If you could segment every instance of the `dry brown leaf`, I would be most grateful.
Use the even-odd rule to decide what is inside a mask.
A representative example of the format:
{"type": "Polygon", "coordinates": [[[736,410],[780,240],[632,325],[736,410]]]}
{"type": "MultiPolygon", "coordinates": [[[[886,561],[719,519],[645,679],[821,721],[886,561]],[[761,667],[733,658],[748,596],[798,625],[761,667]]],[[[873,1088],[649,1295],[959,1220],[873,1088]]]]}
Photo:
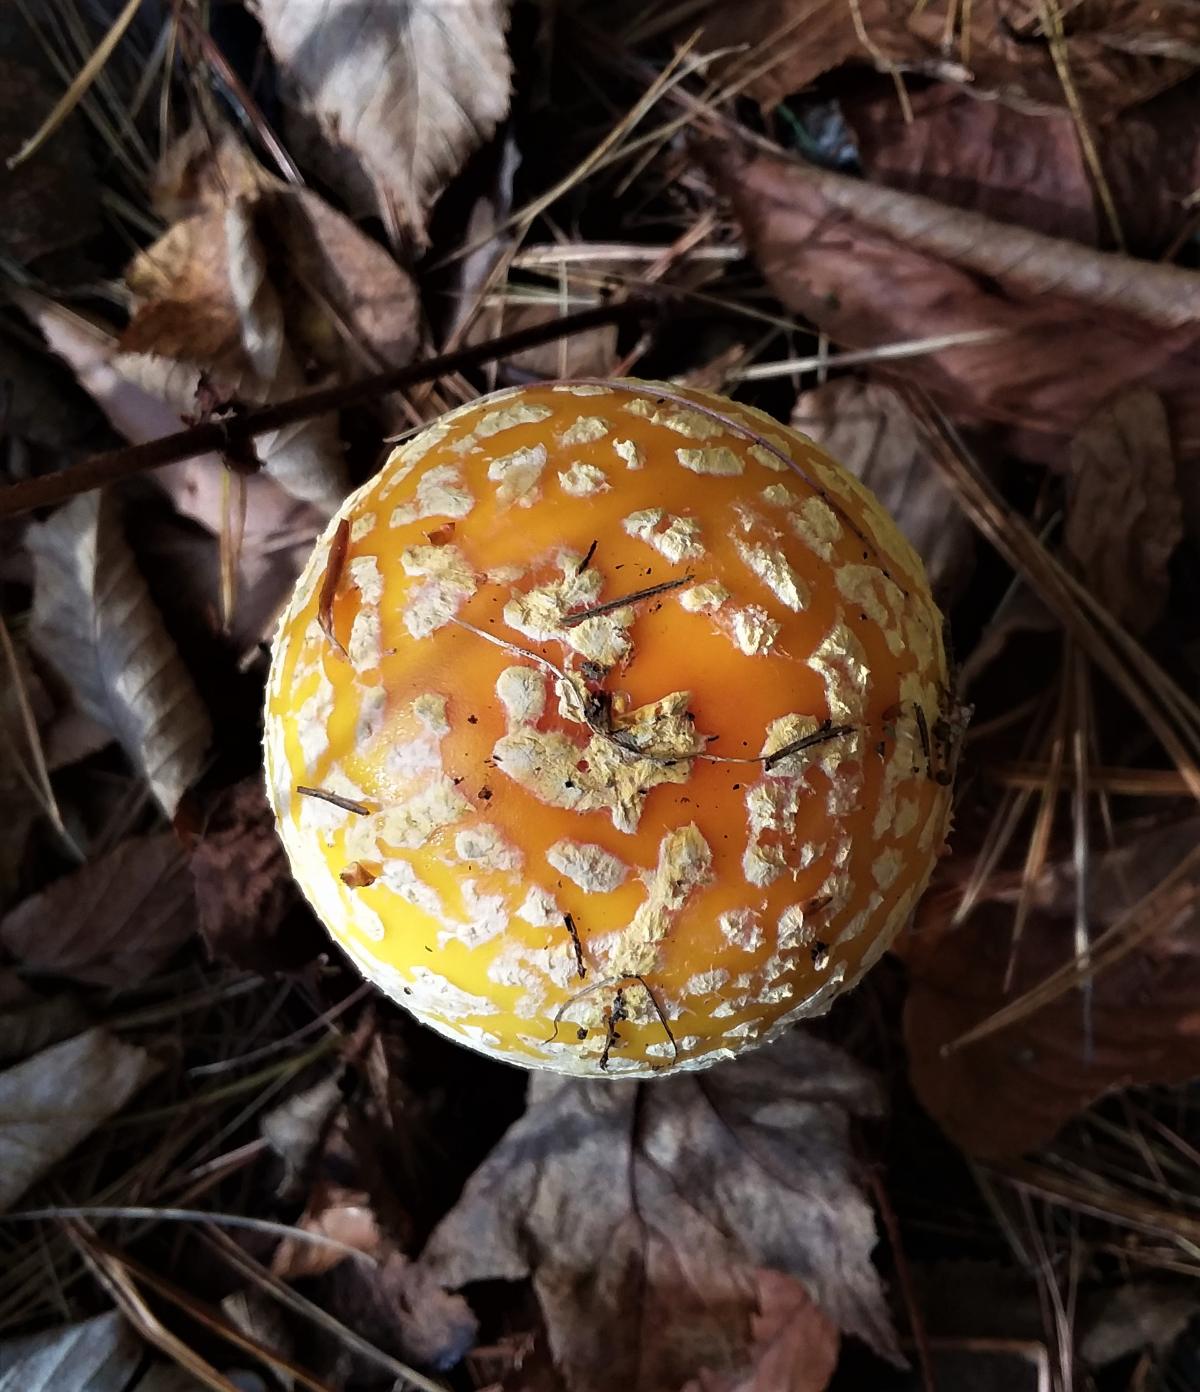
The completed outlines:
{"type": "Polygon", "coordinates": [[[1167,419],[1161,399],[1152,392],[1136,388],[1117,397],[1084,425],[1070,447],[1071,480],[1064,543],[1094,595],[1132,632],[1146,632],[1160,616],[1169,592],[1168,562],[1183,535],[1182,508],[1175,481],[1176,470],[1167,419]]]}
{"type": "Polygon", "coordinates": [[[300,903],[260,780],[247,779],[224,791],[207,815],[201,838],[193,849],[191,861],[200,931],[211,954],[249,970],[274,971],[294,969],[312,958],[326,943],[319,927],[309,915],[293,913],[300,903]]]}
{"type": "Polygon", "coordinates": [[[622,1386],[633,1392],[681,1385],[705,1367],[724,1372],[745,1366],[762,1267],[802,1281],[828,1319],[890,1357],[895,1355],[894,1338],[870,1254],[875,1241],[872,1214],[850,1175],[849,1116],[876,1114],[880,1104],[873,1082],[842,1053],[799,1032],[748,1057],[692,1077],[602,1087],[538,1074],[531,1081],[530,1106],[468,1183],[460,1202],[434,1231],[420,1265],[451,1289],[479,1280],[531,1278],[545,1317],[551,1349],[570,1386],[584,1392],[622,1386]]]}
{"type": "Polygon", "coordinates": [[[929,456],[929,449],[909,411],[896,392],[887,384],[841,377],[799,395],[790,420],[793,426],[821,444],[881,499],[923,561],[933,587],[944,606],[970,574],[974,545],[972,528],[929,456]]]}
{"type": "Polygon", "coordinates": [[[512,70],[505,41],[509,0],[297,0],[258,0],[259,17],[275,57],[291,75],[335,146],[346,147],[372,178],[385,217],[424,244],[427,210],[471,152],[490,136],[508,111],[512,70]]]}
{"type": "MultiPolygon", "coordinates": [[[[1097,246],[1115,246],[1112,230],[1082,148],[1077,124],[1068,113],[1021,111],[1003,103],[982,101],[953,85],[934,86],[911,93],[912,122],[904,121],[893,85],[875,82],[842,98],[840,104],[854,134],[865,173],[873,181],[1055,236],[1097,246]]],[[[1200,130],[1193,118],[1200,87],[1194,79],[1097,127],[1093,138],[1127,249],[1152,260],[1160,256],[1188,221],[1188,197],[1200,182],[1200,130]]]]}
{"type": "MultiPolygon", "coordinates": [[[[1044,10],[1037,0],[976,0],[968,7],[946,0],[915,6],[903,0],[749,0],[735,6],[717,1],[705,26],[705,46],[714,50],[746,43],[751,50],[729,65],[728,78],[749,77],[748,91],[769,107],[831,69],[847,62],[940,77],[968,88],[981,98],[1006,101],[1022,108],[1069,105],[1044,27],[1044,10]]],[[[1092,112],[1116,110],[1146,100],[1183,79],[1200,60],[1200,16],[1189,0],[1057,0],[1065,36],[1062,51],[1074,88],[1092,112]]]]}
{"type": "Polygon", "coordinates": [[[103,493],[91,493],[75,498],[47,521],[30,527],[26,536],[36,566],[31,638],[35,647],[67,680],[82,710],[113,733],[144,777],[166,815],[172,816],[184,791],[200,772],[211,733],[208,716],[148,594],[124,536],[114,502],[103,493]]]}
{"type": "Polygon", "coordinates": [[[124,1043],[103,1028],[95,1028],[48,1048],[0,1073],[0,1213],[11,1207],[23,1192],[115,1113],[159,1071],[159,1065],[145,1049],[124,1043]]]}
{"type": "MultiPolygon", "coordinates": [[[[1050,1140],[1062,1125],[1108,1091],[1139,1084],[1181,1082],[1200,1075],[1200,1042],[1196,1003],[1200,995],[1200,918],[1194,912],[1170,934],[1152,938],[1093,978],[1093,1046],[1088,1056],[1081,995],[1070,992],[1007,1028],[943,1055],[943,1048],[1074,957],[1074,877],[1068,866],[1057,866],[1042,878],[1019,948],[1011,993],[1003,985],[1011,945],[1012,907],[995,901],[981,905],[963,928],[948,927],[952,902],[936,895],[926,899],[904,952],[913,978],[904,1016],[910,1071],[920,1101],[959,1147],[983,1159],[1012,1159],[1050,1140]]],[[[1148,831],[1117,852],[1096,858],[1089,896],[1089,920],[1095,936],[1196,846],[1200,824],[1193,819],[1174,828],[1148,831]]]]}
{"type": "Polygon", "coordinates": [[[703,1371],[682,1392],[825,1392],[838,1363],[840,1339],[836,1325],[819,1310],[802,1283],[773,1271],[757,1272],[757,1312],[752,1319],[752,1344],[745,1368],[721,1375],[703,1371]]]}
{"type": "Polygon", "coordinates": [[[93,985],[136,985],[160,969],[195,931],[196,915],[192,883],[186,859],[172,834],[130,838],[107,855],[60,879],[0,919],[0,943],[25,970],[62,976],[93,985]]]}
{"type": "Polygon", "coordinates": [[[1067,440],[1118,391],[1139,382],[1164,395],[1180,460],[1200,456],[1200,406],[1191,387],[1200,364],[1200,274],[1097,251],[781,157],[725,145],[708,147],[708,161],[732,199],[749,244],[778,297],[845,347],[863,348],[915,339],[986,330],[998,336],[992,341],[962,344],[890,364],[891,370],[930,389],[958,421],[999,423],[1011,427],[1008,443],[1017,454],[1064,468],[1067,440]]]}

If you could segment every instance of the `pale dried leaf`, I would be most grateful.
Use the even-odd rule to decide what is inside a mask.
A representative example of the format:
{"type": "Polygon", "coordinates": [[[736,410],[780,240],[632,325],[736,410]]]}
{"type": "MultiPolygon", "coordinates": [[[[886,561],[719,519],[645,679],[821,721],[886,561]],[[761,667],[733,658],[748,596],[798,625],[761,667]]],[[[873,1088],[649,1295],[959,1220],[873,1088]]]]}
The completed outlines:
{"type": "Polygon", "coordinates": [[[308,1172],[336,1114],[346,1101],[340,1085],[340,1074],[335,1072],[302,1091],[295,1093],[263,1115],[260,1122],[260,1132],[271,1148],[285,1164],[285,1175],[280,1187],[281,1192],[293,1192],[308,1172]]]}
{"type": "Polygon", "coordinates": [[[703,1371],[683,1392],[824,1392],[837,1368],[840,1340],[836,1325],[818,1309],[805,1287],[796,1280],[771,1271],[757,1272],[757,1312],[752,1319],[752,1344],[745,1366],[730,1373],[718,1374],[703,1371]]]}
{"type": "Polygon", "coordinates": [[[13,1205],[23,1192],[115,1113],[158,1072],[160,1066],[145,1049],[122,1042],[103,1028],[95,1028],[44,1050],[0,1073],[0,1213],[13,1205]]]}
{"type": "Polygon", "coordinates": [[[1134,388],[1105,405],[1072,440],[1070,452],[1071,480],[1064,543],[1095,596],[1131,631],[1145,633],[1159,617],[1169,592],[1168,563],[1183,534],[1182,506],[1176,487],[1176,467],[1167,419],[1161,399],[1151,391],[1134,388]]]}
{"type": "Polygon", "coordinates": [[[876,1114],[880,1103],[873,1082],[839,1050],[797,1033],[764,1050],[696,1076],[598,1088],[576,1081],[534,1076],[530,1106],[468,1183],[459,1203],[435,1230],[420,1263],[450,1288],[481,1280],[531,1278],[546,1320],[551,1348],[570,1385],[584,1392],[622,1386],[634,1391],[680,1385],[700,1370],[742,1367],[751,1341],[758,1269],[766,1266],[803,1282],[826,1317],[891,1357],[896,1347],[870,1253],[875,1241],[871,1212],[851,1177],[848,1116],[876,1114]]]}
{"type": "Polygon", "coordinates": [[[27,970],[49,973],[96,985],[136,985],[160,969],[195,931],[196,919],[192,882],[186,858],[173,834],[129,838],[107,855],[62,878],[0,919],[0,944],[27,970]]]}
{"type": "MultiPolygon", "coordinates": [[[[299,1224],[304,1230],[326,1236],[371,1256],[376,1256],[385,1245],[366,1191],[347,1190],[338,1186],[317,1184],[299,1224]]],[[[325,1274],[346,1259],[346,1254],[330,1247],[285,1237],[272,1255],[271,1271],[285,1280],[294,1280],[325,1274]]]]}
{"type": "Polygon", "coordinates": [[[777,156],[709,146],[709,160],[731,197],[750,246],[778,297],[845,347],[858,348],[985,330],[997,335],[989,341],[957,345],[889,364],[890,370],[928,388],[958,421],[1009,426],[1011,449],[1063,469],[1066,440],[1116,392],[1140,382],[1165,396],[1180,460],[1200,454],[1200,406],[1191,387],[1200,364],[1200,274],[1088,248],[777,156]]]}
{"type": "Polygon", "coordinates": [[[934,590],[942,601],[952,598],[969,574],[973,557],[973,530],[931,458],[930,449],[903,401],[889,385],[843,376],[800,394],[793,410],[791,424],[823,446],[880,499],[922,559],[934,590]]]}
{"type": "Polygon", "coordinates": [[[334,144],[348,147],[371,176],[384,211],[419,242],[424,242],[427,210],[470,153],[489,137],[508,111],[512,69],[505,42],[509,0],[257,0],[260,19],[274,55],[296,83],[334,144]]]}
{"type": "Polygon", "coordinates": [[[0,1342],[0,1392],[126,1392],[143,1356],[143,1345],[119,1313],[112,1311],[86,1321],[0,1342]]]}
{"type": "Polygon", "coordinates": [[[166,815],[172,816],[184,791],[200,772],[211,733],[208,716],[138,572],[111,499],[95,491],[75,498],[47,521],[28,528],[28,544],[36,565],[31,637],[36,648],[67,680],[84,712],[111,731],[144,776],[166,815]]]}

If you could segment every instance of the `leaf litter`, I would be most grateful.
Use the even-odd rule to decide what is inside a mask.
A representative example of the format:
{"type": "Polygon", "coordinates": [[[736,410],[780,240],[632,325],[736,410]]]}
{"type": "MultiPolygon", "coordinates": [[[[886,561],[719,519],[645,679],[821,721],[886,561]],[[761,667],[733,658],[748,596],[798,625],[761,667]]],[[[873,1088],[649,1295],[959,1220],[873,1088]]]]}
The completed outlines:
{"type": "MultiPolygon", "coordinates": [[[[990,1320],[926,1341],[936,1303],[907,1260],[947,1272],[963,1257],[1053,1315],[1007,1367],[1070,1369],[1090,1325],[1075,1301],[1119,1294],[1129,1266],[1152,1271],[1166,1312],[1192,1257],[1192,1077],[1195,827],[1183,795],[1199,786],[1200,719],[1186,677],[1196,650],[1196,260],[1195,7],[1124,0],[576,5],[539,19],[497,0],[235,3],[198,16],[149,6],[111,56],[68,0],[50,0],[12,85],[26,135],[72,82],[73,112],[0,189],[19,258],[0,346],[6,480],[70,465],[111,438],[63,377],[64,361],[120,438],[139,441],[555,316],[580,302],[653,292],[663,309],[634,342],[610,327],[264,438],[253,458],[198,457],[5,530],[0,592],[24,705],[5,694],[0,763],[0,1075],[29,1143],[9,1183],[29,1178],[52,1221],[1,1227],[0,1358],[38,1338],[51,1360],[154,1347],[140,1392],[276,1378],[335,1389],[454,1380],[581,1389],[622,1380],[671,1392],[814,1392],[868,1364],[879,1392],[899,1387],[897,1323],[937,1386],[979,1385],[999,1357],[990,1320]],[[886,499],[934,577],[978,711],[959,785],[952,852],[904,950],[905,976],[883,967],[819,1029],[701,1077],[601,1088],[496,1070],[417,1031],[346,970],[291,885],[264,801],[256,749],[265,638],[325,514],[378,464],[382,439],[498,383],[633,371],[726,389],[815,435],[886,499]],[[64,223],[64,180],[75,174],[83,216],[64,223]],[[986,1161],[962,1192],[962,1154],[986,1161]]],[[[1171,1332],[1124,1338],[1166,1366],[1187,1342],[1171,1332]]]]}

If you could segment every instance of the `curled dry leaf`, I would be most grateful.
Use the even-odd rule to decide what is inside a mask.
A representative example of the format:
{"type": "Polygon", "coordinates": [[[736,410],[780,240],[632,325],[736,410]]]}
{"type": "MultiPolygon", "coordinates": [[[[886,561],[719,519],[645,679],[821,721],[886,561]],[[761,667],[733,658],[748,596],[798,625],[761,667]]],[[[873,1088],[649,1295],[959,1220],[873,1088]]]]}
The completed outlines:
{"type": "Polygon", "coordinates": [[[910,340],[987,331],[989,341],[958,344],[891,364],[892,370],[929,389],[958,421],[1009,426],[1009,447],[1022,456],[1064,468],[1067,440],[1117,392],[1139,382],[1164,396],[1181,461],[1200,456],[1200,406],[1192,387],[1200,362],[1200,274],[1098,251],[768,153],[751,153],[727,143],[708,146],[707,159],[732,200],[750,246],[775,292],[790,307],[846,347],[864,348],[910,340]]]}
{"type": "Polygon", "coordinates": [[[588,1392],[620,1386],[636,1391],[680,1386],[705,1368],[728,1372],[746,1366],[762,1268],[802,1281],[828,1319],[893,1357],[894,1339],[870,1253],[876,1239],[870,1210],[851,1177],[849,1117],[876,1114],[880,1103],[873,1082],[840,1051],[797,1033],[768,1048],[695,1077],[599,1087],[554,1077],[533,1077],[530,1106],[468,1183],[460,1202],[432,1234],[420,1264],[449,1288],[477,1280],[531,1278],[544,1314],[551,1349],[570,1386],[588,1392]]]}
{"type": "MultiPolygon", "coordinates": [[[[1108,1091],[1133,1085],[1176,1083],[1200,1076],[1200,1040],[1195,1027],[1200,978],[1200,916],[1196,911],[1197,886],[1184,887],[1193,903],[1163,934],[1150,938],[1092,979],[1092,1047],[1088,1052],[1081,995],[1072,990],[1008,1027],[944,1054],[943,1049],[1074,957],[1074,876],[1067,866],[1055,866],[1040,882],[1016,959],[1012,990],[1003,989],[1011,942],[1012,908],[996,901],[982,904],[962,928],[949,927],[953,896],[930,896],[918,911],[916,927],[904,950],[913,976],[904,1023],[912,1081],[922,1103],[959,1147],[983,1159],[1012,1159],[1050,1140],[1062,1125],[1108,1091]]],[[[1118,851],[1096,859],[1088,900],[1093,935],[1112,922],[1196,846],[1200,825],[1195,818],[1172,829],[1146,832],[1118,851]]]]}
{"type": "Polygon", "coordinates": [[[192,850],[191,863],[200,932],[211,954],[246,969],[268,972],[297,968],[321,951],[326,941],[311,916],[293,913],[300,901],[259,779],[247,779],[224,791],[209,810],[200,839],[192,850]]]}
{"type": "MultiPolygon", "coordinates": [[[[750,51],[730,67],[729,78],[749,78],[747,91],[770,106],[842,63],[872,65],[883,71],[912,71],[942,78],[970,89],[976,98],[1005,101],[1024,108],[1069,105],[1055,58],[1056,41],[1047,32],[1044,9],[1038,0],[974,0],[968,8],[947,0],[914,6],[902,0],[749,0],[739,5],[716,4],[704,30],[706,48],[749,45],[750,51]]],[[[1103,0],[1095,4],[1063,3],[1056,7],[1065,31],[1057,46],[1076,92],[1090,112],[1118,110],[1144,100],[1182,80],[1200,60],[1200,16],[1187,0],[1103,0]]]]}
{"type": "Polygon", "coordinates": [[[509,0],[261,0],[258,11],[269,45],[334,144],[348,151],[352,162],[371,177],[385,219],[424,244],[427,211],[446,183],[508,113],[512,69],[505,41],[509,0]]]}
{"type": "Polygon", "coordinates": [[[34,645],[70,685],[83,711],[113,733],[142,774],[166,815],[172,816],[184,791],[201,770],[211,731],[205,710],[149,596],[122,531],[114,502],[104,493],[91,493],[77,497],[46,521],[30,527],[26,536],[36,566],[31,638],[34,645]]]}
{"type": "Polygon", "coordinates": [[[142,1048],[126,1044],[107,1031],[97,1027],[42,1051],[0,1073],[0,1213],[11,1207],[21,1194],[114,1114],[159,1071],[159,1064],[142,1048]]]}
{"type": "Polygon", "coordinates": [[[1176,488],[1176,468],[1167,420],[1161,399],[1151,391],[1134,388],[1105,405],[1077,434],[1070,447],[1071,480],[1064,543],[1092,591],[1122,623],[1135,632],[1145,632],[1159,618],[1169,592],[1168,562],[1183,533],[1182,508],[1176,488]]]}
{"type": "Polygon", "coordinates": [[[128,839],[111,852],[59,880],[0,919],[0,944],[27,970],[63,976],[93,985],[136,985],[160,969],[195,931],[196,917],[192,884],[186,859],[173,835],[162,834],[128,839]]]}
{"type": "MultiPolygon", "coordinates": [[[[936,85],[911,93],[912,122],[903,119],[894,85],[882,80],[842,98],[841,107],[854,134],[864,171],[871,180],[1051,235],[1095,246],[1116,246],[1113,230],[1084,153],[1077,124],[1068,112],[1018,109],[1000,102],[983,101],[954,85],[936,85]]],[[[1193,118],[1200,85],[1194,78],[1149,102],[1121,113],[1094,130],[1095,147],[1126,248],[1154,260],[1169,247],[1190,218],[1189,196],[1200,182],[1200,132],[1193,118]]]]}
{"type": "Polygon", "coordinates": [[[938,598],[945,605],[969,574],[974,550],[973,529],[930,458],[929,448],[904,402],[890,386],[843,376],[800,394],[792,413],[791,425],[816,440],[879,497],[921,557],[938,598]]]}

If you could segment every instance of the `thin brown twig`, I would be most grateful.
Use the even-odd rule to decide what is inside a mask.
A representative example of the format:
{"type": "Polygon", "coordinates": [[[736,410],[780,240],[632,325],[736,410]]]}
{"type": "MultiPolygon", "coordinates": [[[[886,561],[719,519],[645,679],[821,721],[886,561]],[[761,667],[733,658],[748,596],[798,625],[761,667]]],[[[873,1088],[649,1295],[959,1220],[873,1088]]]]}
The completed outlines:
{"type": "Polygon", "coordinates": [[[334,387],[318,390],[224,419],[207,421],[179,432],[140,444],[98,454],[69,469],[0,488],[0,518],[56,504],[85,492],[164,465],[211,452],[246,457],[256,436],[334,411],[362,405],[415,384],[474,367],[497,358],[507,357],[547,342],[625,320],[640,321],[655,312],[655,304],[644,298],[604,305],[452,352],[334,387]]]}
{"type": "Polygon", "coordinates": [[[648,598],[671,591],[691,582],[695,578],[691,572],[681,577],[644,588],[625,596],[606,601],[584,610],[567,615],[562,620],[563,627],[574,627],[588,619],[608,613],[648,598]]]}
{"type": "Polygon", "coordinates": [[[360,815],[370,815],[370,808],[365,804],[319,788],[305,785],[297,785],[295,790],[298,795],[309,797],[326,802],[345,811],[360,815]]]}

